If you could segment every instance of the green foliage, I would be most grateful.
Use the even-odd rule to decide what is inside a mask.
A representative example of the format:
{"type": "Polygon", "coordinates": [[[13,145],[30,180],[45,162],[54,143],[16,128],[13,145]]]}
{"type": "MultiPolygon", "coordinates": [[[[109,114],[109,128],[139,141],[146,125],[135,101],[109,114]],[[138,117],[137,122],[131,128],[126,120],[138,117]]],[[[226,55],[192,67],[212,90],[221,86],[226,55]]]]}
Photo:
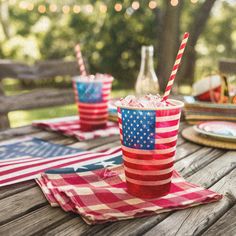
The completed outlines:
{"type": "MultiPolygon", "coordinates": [[[[153,44],[155,48],[155,66],[157,63],[157,52],[159,39],[158,28],[162,24],[158,20],[157,14],[163,14],[162,1],[158,1],[158,8],[153,10],[149,9],[147,0],[140,0],[140,8],[135,11],[131,8],[132,1],[128,0],[120,1],[123,7],[121,12],[115,12],[114,7],[116,0],[103,1],[87,0],[79,1],[82,11],[78,14],[73,13],[71,8],[69,14],[63,14],[61,11],[63,4],[75,4],[75,2],[69,1],[47,1],[37,0],[28,2],[34,3],[34,9],[30,12],[19,7],[20,0],[15,0],[16,4],[10,5],[9,12],[9,26],[11,34],[9,38],[0,37],[1,46],[0,49],[0,54],[2,58],[10,58],[27,62],[32,63],[38,60],[61,58],[70,59],[75,58],[74,51],[74,47],[77,42],[81,43],[82,51],[89,69],[91,73],[100,72],[104,72],[112,74],[118,81],[117,86],[131,88],[136,79],[140,63],[140,49],[142,44],[153,44]],[[49,4],[55,2],[60,10],[59,12],[49,12],[49,4]],[[92,4],[93,8],[93,13],[86,13],[82,8],[87,4],[92,4]],[[37,9],[41,4],[46,5],[46,13],[39,13],[37,9]],[[108,8],[106,13],[100,12],[100,7],[102,3],[106,4],[108,8]]],[[[236,49],[236,21],[232,20],[235,14],[236,5],[230,4],[224,1],[218,1],[218,12],[212,15],[206,29],[201,37],[197,46],[198,54],[197,70],[199,78],[203,72],[217,68],[217,61],[219,57],[234,57],[236,49]]],[[[197,4],[193,4],[189,1],[184,1],[184,5],[181,18],[181,31],[188,29],[194,13],[202,1],[197,4]]]]}

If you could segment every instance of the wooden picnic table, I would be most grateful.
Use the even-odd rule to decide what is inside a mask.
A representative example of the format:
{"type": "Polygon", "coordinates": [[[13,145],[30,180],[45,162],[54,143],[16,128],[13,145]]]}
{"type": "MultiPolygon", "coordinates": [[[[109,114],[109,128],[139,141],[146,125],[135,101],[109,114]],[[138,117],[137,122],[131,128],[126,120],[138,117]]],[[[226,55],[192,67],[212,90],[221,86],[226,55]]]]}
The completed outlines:
{"type": "MultiPolygon", "coordinates": [[[[102,235],[144,235],[148,236],[165,235],[215,235],[236,235],[236,152],[219,149],[211,148],[188,142],[179,135],[175,168],[189,181],[211,189],[225,195],[223,199],[218,202],[186,209],[178,211],[165,213],[154,216],[97,225],[92,226],[88,225],[77,215],[71,213],[65,212],[59,208],[53,208],[49,205],[42,192],[34,180],[29,181],[0,188],[0,236],[8,235],[12,236],[29,235],[102,235]]],[[[39,129],[28,126],[20,128],[12,129],[0,132],[0,142],[25,135],[29,135],[56,143],[82,148],[89,150],[100,150],[119,145],[119,137],[117,136],[82,142],[51,132],[43,131],[39,129]]],[[[185,123],[181,123],[181,129],[187,126],[185,123]]]]}

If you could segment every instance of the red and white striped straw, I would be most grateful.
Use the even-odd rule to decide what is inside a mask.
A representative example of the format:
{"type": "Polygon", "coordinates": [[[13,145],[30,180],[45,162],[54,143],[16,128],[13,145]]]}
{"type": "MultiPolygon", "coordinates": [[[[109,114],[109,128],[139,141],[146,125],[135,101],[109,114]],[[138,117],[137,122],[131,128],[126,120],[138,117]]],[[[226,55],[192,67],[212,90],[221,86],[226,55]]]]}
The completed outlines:
{"type": "Polygon", "coordinates": [[[185,32],[177,55],[171,74],[169,78],[168,83],[166,87],[165,92],[163,96],[162,101],[166,101],[167,100],[171,90],[172,86],[174,82],[174,80],[178,71],[183,54],[189,37],[189,33],[185,32]]]}
{"type": "Polygon", "coordinates": [[[76,56],[80,72],[80,74],[86,76],[87,74],[84,62],[81,51],[80,45],[78,43],[75,47],[76,56]]]}

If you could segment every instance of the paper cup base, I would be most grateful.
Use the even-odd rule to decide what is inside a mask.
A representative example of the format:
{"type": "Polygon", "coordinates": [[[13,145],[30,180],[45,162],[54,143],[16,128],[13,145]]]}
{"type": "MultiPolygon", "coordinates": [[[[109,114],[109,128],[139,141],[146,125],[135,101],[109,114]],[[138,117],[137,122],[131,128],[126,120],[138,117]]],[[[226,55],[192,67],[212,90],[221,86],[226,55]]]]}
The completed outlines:
{"type": "Polygon", "coordinates": [[[139,198],[156,198],[164,196],[168,194],[170,190],[171,184],[171,182],[168,183],[164,185],[158,186],[149,186],[151,187],[137,185],[133,184],[127,182],[127,192],[130,194],[139,198]]]}
{"type": "Polygon", "coordinates": [[[81,131],[86,131],[84,132],[89,131],[91,131],[101,129],[103,129],[107,127],[107,122],[102,124],[96,125],[84,124],[86,123],[80,122],[80,127],[81,131]]]}

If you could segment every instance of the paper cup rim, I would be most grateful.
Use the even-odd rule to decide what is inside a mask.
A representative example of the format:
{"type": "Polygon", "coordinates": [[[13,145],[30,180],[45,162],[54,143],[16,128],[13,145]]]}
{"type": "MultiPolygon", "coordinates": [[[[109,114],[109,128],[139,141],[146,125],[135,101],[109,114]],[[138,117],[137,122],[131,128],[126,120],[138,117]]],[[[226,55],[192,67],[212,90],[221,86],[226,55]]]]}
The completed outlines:
{"type": "Polygon", "coordinates": [[[118,108],[120,108],[134,110],[147,110],[151,111],[166,110],[172,110],[174,108],[183,108],[184,106],[184,102],[178,100],[172,99],[170,99],[166,100],[172,103],[173,104],[174,102],[174,105],[163,107],[154,108],[138,107],[133,107],[121,105],[117,104],[120,102],[118,100],[115,104],[115,106],[118,108]]]}
{"type": "Polygon", "coordinates": [[[72,79],[73,81],[78,82],[76,81],[88,83],[104,82],[112,82],[114,80],[113,76],[106,74],[101,74],[99,75],[103,75],[105,76],[101,79],[96,79],[92,80],[88,78],[88,76],[83,75],[73,76],[72,79]],[[88,79],[85,79],[86,78],[88,79]]]}

